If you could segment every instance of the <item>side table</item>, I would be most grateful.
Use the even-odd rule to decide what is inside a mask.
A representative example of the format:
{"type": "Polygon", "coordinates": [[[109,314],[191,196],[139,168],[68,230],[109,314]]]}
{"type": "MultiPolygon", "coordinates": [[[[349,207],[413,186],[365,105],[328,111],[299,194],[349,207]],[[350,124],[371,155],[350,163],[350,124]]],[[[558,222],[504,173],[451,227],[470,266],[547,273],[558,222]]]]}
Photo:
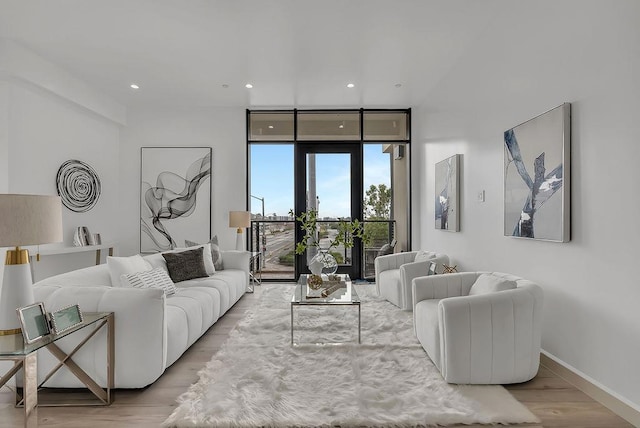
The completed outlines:
{"type": "Polygon", "coordinates": [[[0,378],[0,388],[15,375],[22,371],[22,385],[16,389],[16,406],[24,407],[24,426],[29,428],[37,426],[38,389],[63,366],[67,367],[99,400],[89,404],[49,404],[44,406],[95,405],[111,405],[113,398],[115,352],[114,323],[114,312],[103,312],[101,313],[83,313],[83,322],[66,331],[56,334],[52,334],[30,344],[25,344],[21,335],[0,336],[0,360],[13,361],[14,365],[9,371],[0,378]],[[107,385],[104,389],[73,361],[72,357],[104,326],[107,330],[107,385]],[[37,353],[38,349],[48,349],[60,362],[47,374],[42,382],[38,385],[37,366],[37,353]],[[56,345],[56,341],[73,333],[88,328],[87,335],[71,352],[66,353],[56,345]]]}
{"type": "Polygon", "coordinates": [[[262,257],[263,257],[261,252],[250,252],[250,282],[248,287],[247,292],[252,293],[254,292],[255,285],[261,285],[262,279],[262,257]]]}

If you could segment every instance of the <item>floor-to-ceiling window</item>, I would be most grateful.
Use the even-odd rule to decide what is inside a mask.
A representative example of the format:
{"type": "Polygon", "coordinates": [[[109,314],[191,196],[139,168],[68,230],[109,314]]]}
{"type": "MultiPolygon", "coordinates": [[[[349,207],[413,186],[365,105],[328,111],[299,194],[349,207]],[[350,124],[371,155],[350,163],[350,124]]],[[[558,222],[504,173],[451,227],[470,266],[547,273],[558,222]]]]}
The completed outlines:
{"type": "Polygon", "coordinates": [[[247,112],[249,207],[253,219],[250,237],[251,251],[261,252],[262,278],[269,280],[296,279],[299,274],[306,271],[306,255],[296,256],[294,250],[298,234],[292,211],[296,214],[310,209],[317,210],[321,233],[330,237],[336,230],[338,219],[361,219],[372,239],[366,246],[357,240],[353,248],[338,248],[335,255],[340,265],[339,272],[349,273],[353,278],[371,278],[373,274],[373,260],[382,246],[394,242],[396,251],[407,250],[410,246],[409,154],[410,132],[410,110],[256,110],[247,112]]]}

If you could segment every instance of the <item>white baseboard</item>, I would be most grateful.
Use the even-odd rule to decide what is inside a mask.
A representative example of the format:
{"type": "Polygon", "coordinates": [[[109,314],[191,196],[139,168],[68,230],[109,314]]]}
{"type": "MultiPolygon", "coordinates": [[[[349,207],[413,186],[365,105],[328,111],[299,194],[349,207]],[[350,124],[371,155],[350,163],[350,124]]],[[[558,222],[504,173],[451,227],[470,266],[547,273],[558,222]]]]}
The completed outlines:
{"type": "Polygon", "coordinates": [[[583,392],[635,426],[640,426],[640,409],[636,406],[598,382],[576,369],[543,350],[541,353],[541,364],[556,374],[570,383],[583,392]]]}

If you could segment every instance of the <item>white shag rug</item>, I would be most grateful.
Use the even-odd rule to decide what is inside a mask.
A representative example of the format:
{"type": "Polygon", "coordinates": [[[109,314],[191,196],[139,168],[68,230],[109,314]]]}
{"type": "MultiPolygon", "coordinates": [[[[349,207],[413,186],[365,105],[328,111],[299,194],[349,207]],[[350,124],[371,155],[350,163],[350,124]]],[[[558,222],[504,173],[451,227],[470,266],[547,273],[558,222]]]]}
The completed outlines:
{"type": "Polygon", "coordinates": [[[537,418],[501,386],[459,386],[446,383],[415,337],[412,322],[412,313],[403,311],[374,295],[374,285],[355,285],[362,302],[362,345],[357,345],[357,306],[336,306],[294,307],[295,338],[299,345],[290,346],[290,303],[294,287],[288,284],[263,285],[262,296],[232,332],[222,348],[199,374],[200,380],[179,397],[179,405],[164,423],[164,427],[305,427],[310,426],[339,427],[402,427],[465,424],[495,424],[539,422],[537,418]],[[336,345],[318,345],[314,343],[328,341],[352,341],[336,345]]]}

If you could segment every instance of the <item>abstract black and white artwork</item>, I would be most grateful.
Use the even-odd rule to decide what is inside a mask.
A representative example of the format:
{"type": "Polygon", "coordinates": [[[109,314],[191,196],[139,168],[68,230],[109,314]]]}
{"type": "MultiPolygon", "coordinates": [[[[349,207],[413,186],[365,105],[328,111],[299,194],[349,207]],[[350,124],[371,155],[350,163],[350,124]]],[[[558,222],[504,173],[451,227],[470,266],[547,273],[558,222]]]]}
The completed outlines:
{"type": "Polygon", "coordinates": [[[101,185],[100,180],[95,170],[88,164],[79,160],[72,159],[66,161],[59,167],[56,178],[57,193],[61,197],[61,201],[65,207],[75,212],[85,212],[94,207],[98,200],[101,193],[101,185]]]}
{"type": "Polygon", "coordinates": [[[460,155],[456,154],[435,164],[435,228],[437,229],[456,232],[460,230],[459,225],[459,161],[460,155]]]}
{"type": "Polygon", "coordinates": [[[504,236],[562,242],[568,242],[570,237],[570,103],[565,103],[511,129],[504,132],[504,236]]]}
{"type": "Polygon", "coordinates": [[[141,152],[141,168],[140,249],[141,253],[151,253],[173,249],[189,238],[211,235],[211,191],[212,149],[207,147],[142,147],[141,152]]]}

